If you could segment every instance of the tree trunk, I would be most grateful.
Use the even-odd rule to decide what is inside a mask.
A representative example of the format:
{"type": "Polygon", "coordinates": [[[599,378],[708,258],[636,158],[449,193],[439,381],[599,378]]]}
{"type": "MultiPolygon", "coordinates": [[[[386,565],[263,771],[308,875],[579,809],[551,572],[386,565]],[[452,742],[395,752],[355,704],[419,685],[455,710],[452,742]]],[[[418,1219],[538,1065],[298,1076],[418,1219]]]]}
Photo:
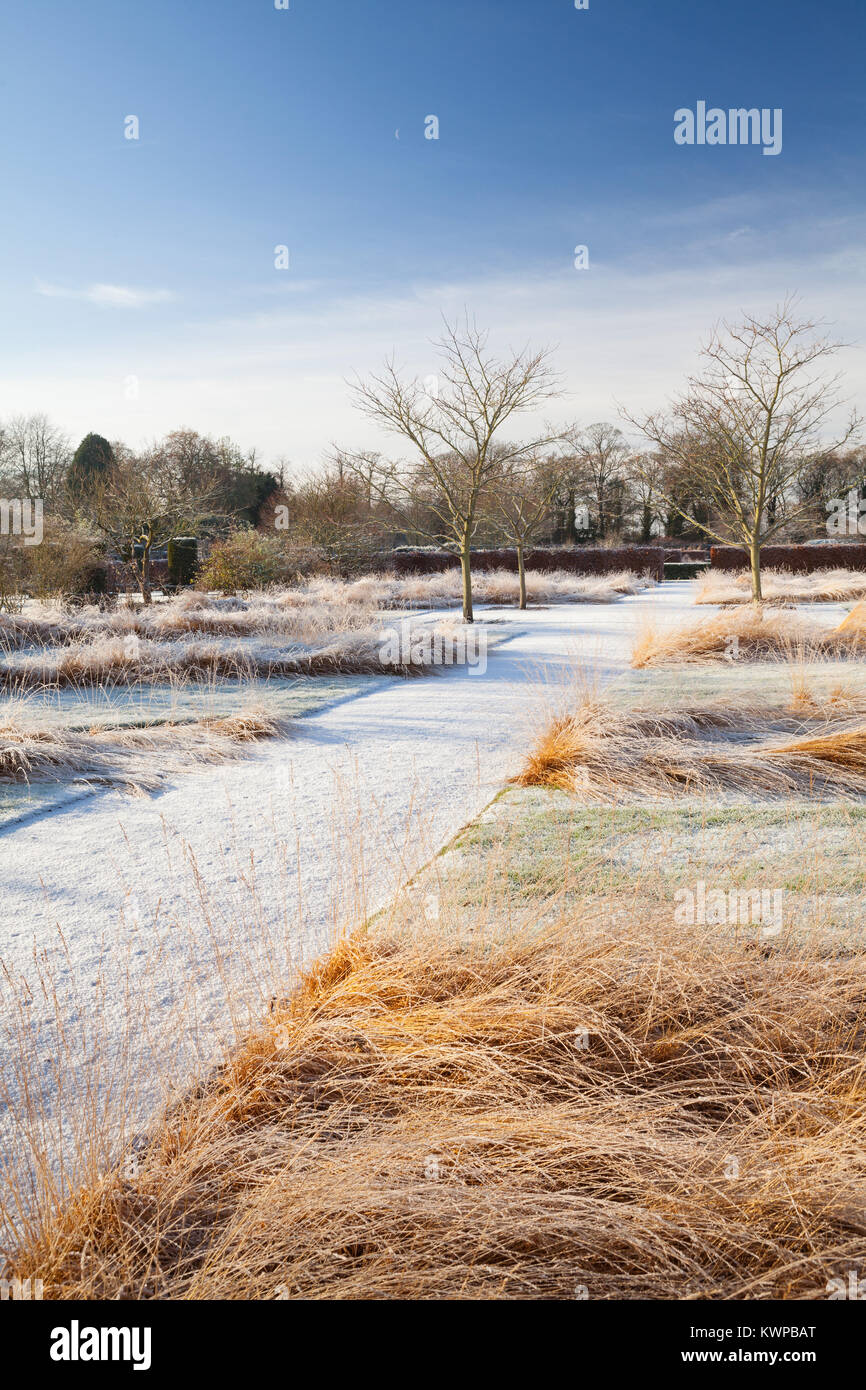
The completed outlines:
{"type": "Polygon", "coordinates": [[[152,594],[150,572],[150,547],[148,544],[143,551],[141,560],[140,583],[141,594],[144,605],[150,605],[152,598],[152,594]]]}
{"type": "Polygon", "coordinates": [[[468,537],[463,542],[460,554],[462,581],[463,621],[470,623],[474,622],[472,597],[470,552],[468,537]]]}
{"type": "Polygon", "coordinates": [[[517,554],[519,581],[519,610],[525,610],[527,606],[526,577],[525,568],[524,550],[522,542],[518,540],[517,547],[517,554]]]}
{"type": "Polygon", "coordinates": [[[761,548],[759,539],[753,539],[750,546],[750,556],[752,601],[756,604],[761,604],[762,600],[761,569],[761,548]]]}
{"type": "Polygon", "coordinates": [[[652,512],[650,506],[645,504],[642,510],[642,517],[641,538],[643,543],[649,543],[651,539],[652,529],[652,512]]]}

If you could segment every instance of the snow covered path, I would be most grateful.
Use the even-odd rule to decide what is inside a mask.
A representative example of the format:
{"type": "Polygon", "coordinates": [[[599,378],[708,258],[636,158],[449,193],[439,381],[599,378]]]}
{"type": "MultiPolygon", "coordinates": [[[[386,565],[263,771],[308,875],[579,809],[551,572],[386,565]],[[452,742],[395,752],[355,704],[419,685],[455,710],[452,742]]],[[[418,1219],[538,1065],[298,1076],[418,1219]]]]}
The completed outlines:
{"type": "MultiPolygon", "coordinates": [[[[98,1123],[101,1094],[120,1085],[118,1058],[141,1076],[126,1106],[133,1124],[164,1096],[165,1079],[183,1085],[196,1065],[213,1061],[235,1024],[260,1016],[269,995],[302,962],[326,947],[334,931],[380,904],[488,801],[517,766],[531,733],[531,716],[544,696],[541,679],[583,665],[603,677],[625,668],[637,624],[649,612],[668,622],[693,615],[691,585],[680,582],[610,605],[560,605],[532,610],[481,609],[475,617],[499,637],[484,675],[457,668],[431,678],[395,681],[298,721],[292,739],[264,746],[251,760],[191,774],[160,795],[136,800],[106,791],[0,835],[3,914],[0,924],[0,957],[28,1000],[22,1008],[31,1079],[46,1113],[58,1112],[58,1086],[90,1085],[90,1123],[98,1123]]],[[[17,1083],[7,1038],[0,1038],[0,1066],[15,1111],[17,1083]]],[[[76,1111],[69,1091],[62,1103],[76,1111]]]]}

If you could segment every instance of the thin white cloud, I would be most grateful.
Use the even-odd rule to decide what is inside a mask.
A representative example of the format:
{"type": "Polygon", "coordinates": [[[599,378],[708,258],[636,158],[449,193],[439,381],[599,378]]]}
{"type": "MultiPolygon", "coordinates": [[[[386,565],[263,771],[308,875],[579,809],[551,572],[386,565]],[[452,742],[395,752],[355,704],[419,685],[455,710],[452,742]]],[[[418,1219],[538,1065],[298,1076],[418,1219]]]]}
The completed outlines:
{"type": "Polygon", "coordinates": [[[36,292],[43,296],[51,298],[66,298],[82,300],[101,305],[124,308],[139,308],[151,304],[170,301],[175,297],[166,289],[147,290],[104,283],[97,283],[82,289],[74,289],[57,286],[41,281],[36,282],[36,292]]]}
{"type": "MultiPolygon", "coordinates": [[[[178,324],[169,342],[129,341],[122,324],[70,368],[62,350],[41,349],[38,376],[24,377],[20,362],[4,393],[21,410],[44,410],[77,437],[91,429],[136,444],[183,424],[258,447],[264,459],[287,456],[299,466],[315,463],[332,441],[399,452],[399,442],[384,436],[354,410],[344,379],[380,368],[384,355],[394,352],[401,367],[423,378],[437,366],[430,340],[441,332],[441,312],[455,318],[468,305],[481,325],[490,327],[492,348],[549,343],[569,394],[550,408],[555,421],[615,419],[618,400],[638,412],[661,406],[697,365],[697,350],[718,318],[736,319],[743,309],[762,314],[792,291],[801,293],[803,314],[828,321],[832,334],[853,345],[866,339],[866,264],[860,243],[837,243],[819,255],[759,246],[758,254],[732,264],[713,250],[703,262],[683,256],[683,264],[611,266],[597,256],[589,271],[565,270],[451,284],[421,282],[399,293],[333,294],[310,303],[295,296],[267,312],[226,315],[178,324]]],[[[866,352],[854,345],[839,355],[847,392],[861,403],[866,396],[866,352]]]]}

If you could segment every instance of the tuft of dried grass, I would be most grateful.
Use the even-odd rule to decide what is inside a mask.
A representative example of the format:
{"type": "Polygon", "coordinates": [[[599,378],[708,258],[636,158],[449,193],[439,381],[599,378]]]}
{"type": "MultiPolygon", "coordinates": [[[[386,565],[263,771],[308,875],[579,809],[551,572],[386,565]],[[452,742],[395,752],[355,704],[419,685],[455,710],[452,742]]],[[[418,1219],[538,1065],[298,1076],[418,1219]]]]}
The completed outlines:
{"type": "Polygon", "coordinates": [[[287,724],[260,707],[227,716],[208,717],[196,722],[199,726],[235,742],[247,742],[284,735],[287,731],[287,724]]]}
{"type": "MultiPolygon", "coordinates": [[[[764,602],[789,604],[817,602],[838,602],[866,598],[866,572],[835,568],[829,568],[806,574],[796,573],[783,569],[768,569],[762,572],[762,590],[764,602]]],[[[731,572],[708,569],[695,579],[695,604],[731,605],[746,604],[751,601],[751,582],[748,570],[731,572]]]]}
{"type": "MultiPolygon", "coordinates": [[[[315,579],[298,591],[292,590],[283,597],[286,602],[323,602],[327,604],[364,604],[376,609],[429,608],[460,605],[462,601],[462,584],[459,567],[437,573],[397,576],[393,574],[370,576],[347,582],[325,578],[315,579]]],[[[566,571],[529,571],[526,575],[527,597],[530,602],[614,602],[623,596],[636,593],[652,584],[651,578],[624,571],[601,575],[581,575],[566,571]]],[[[510,570],[498,569],[473,573],[473,595],[477,603],[517,604],[519,597],[519,576],[510,570]]]]}
{"type": "Polygon", "coordinates": [[[802,951],[761,955],[732,940],[642,922],[612,938],[600,924],[563,917],[557,923],[504,939],[432,941],[362,935],[343,942],[204,1087],[171,1108],[125,1163],[50,1214],[8,1261],[7,1274],[43,1278],[46,1297],[57,1299],[572,1299],[581,1286],[595,1299],[808,1299],[822,1291],[828,1277],[860,1258],[866,1226],[866,1119],[862,1016],[866,993],[866,958],[828,959],[802,951]]]}
{"type": "Polygon", "coordinates": [[[866,795],[866,701],[859,697],[841,715],[830,705],[816,703],[800,711],[799,717],[791,710],[720,703],[665,712],[619,711],[597,699],[579,704],[573,713],[553,715],[544,726],[514,781],[519,786],[545,786],[611,802],[633,797],[644,800],[706,794],[755,797],[859,800],[866,795]]]}
{"type": "Polygon", "coordinates": [[[805,714],[812,717],[820,713],[826,717],[842,714],[853,714],[866,712],[862,691],[853,683],[840,680],[825,690],[816,689],[806,665],[793,668],[791,675],[791,697],[788,707],[792,713],[805,714]]]}
{"type": "Polygon", "coordinates": [[[866,599],[855,605],[835,630],[840,633],[852,634],[862,638],[866,638],[866,599]]]}
{"type": "Polygon", "coordinates": [[[866,626],[830,629],[813,620],[790,612],[749,607],[726,612],[683,626],[663,629],[649,622],[639,630],[632,652],[631,666],[638,669],[674,663],[744,660],[751,661],[862,657],[866,651],[866,626]]]}
{"type": "MultiPolygon", "coordinates": [[[[22,692],[33,689],[123,685],[183,679],[196,681],[221,678],[249,680],[300,675],[367,674],[422,675],[426,668],[416,661],[394,662],[383,655],[383,635],[380,629],[367,628],[322,638],[319,642],[274,645],[269,642],[184,641],[160,642],[103,637],[0,659],[0,689],[22,692]]],[[[443,642],[454,641],[454,633],[443,632],[443,642]]]]}
{"type": "Polygon", "coordinates": [[[7,714],[0,726],[0,782],[91,782],[141,793],[157,789],[175,774],[240,756],[240,745],[288,735],[288,724],[261,707],[255,707],[232,716],[158,726],[153,728],[97,729],[86,732],[29,726],[13,714],[7,714]]]}

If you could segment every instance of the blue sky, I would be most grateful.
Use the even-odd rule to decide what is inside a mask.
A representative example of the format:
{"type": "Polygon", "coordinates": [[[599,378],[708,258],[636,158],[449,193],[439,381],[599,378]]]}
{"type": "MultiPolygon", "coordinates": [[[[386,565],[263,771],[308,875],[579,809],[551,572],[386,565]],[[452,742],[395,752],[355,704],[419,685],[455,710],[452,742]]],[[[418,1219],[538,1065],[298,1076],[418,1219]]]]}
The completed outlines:
{"type": "MultiPolygon", "coordinates": [[[[351,414],[343,378],[373,369],[387,352],[421,375],[436,369],[429,344],[443,313],[472,309],[495,343],[552,342],[569,391],[560,413],[583,420],[613,415],[616,401],[651,406],[675,390],[716,317],[769,306],[788,291],[800,291],[806,313],[832,320],[846,341],[864,342],[866,109],[861,59],[866,21],[862,0],[735,0],[710,6],[691,0],[592,0],[583,12],[570,0],[294,0],[278,11],[271,0],[149,0],[146,5],[50,2],[7,8],[0,26],[0,162],[5,211],[0,224],[0,416],[43,409],[75,437],[90,428],[137,443],[181,424],[232,435],[267,458],[312,464],[333,440],[368,443],[371,427],[351,414]],[[680,147],[673,140],[674,110],[702,101],[721,107],[782,108],[784,148],[776,158],[755,147],[680,147]],[[574,245],[589,246],[589,270],[574,270],[574,245]],[[274,269],[274,247],[289,246],[290,269],[274,269]],[[139,140],[123,138],[129,115],[139,118],[139,140]],[[423,137],[428,115],[439,120],[439,140],[423,137]]],[[[862,397],[866,374],[862,350],[854,348],[844,359],[851,392],[862,397]]]]}

